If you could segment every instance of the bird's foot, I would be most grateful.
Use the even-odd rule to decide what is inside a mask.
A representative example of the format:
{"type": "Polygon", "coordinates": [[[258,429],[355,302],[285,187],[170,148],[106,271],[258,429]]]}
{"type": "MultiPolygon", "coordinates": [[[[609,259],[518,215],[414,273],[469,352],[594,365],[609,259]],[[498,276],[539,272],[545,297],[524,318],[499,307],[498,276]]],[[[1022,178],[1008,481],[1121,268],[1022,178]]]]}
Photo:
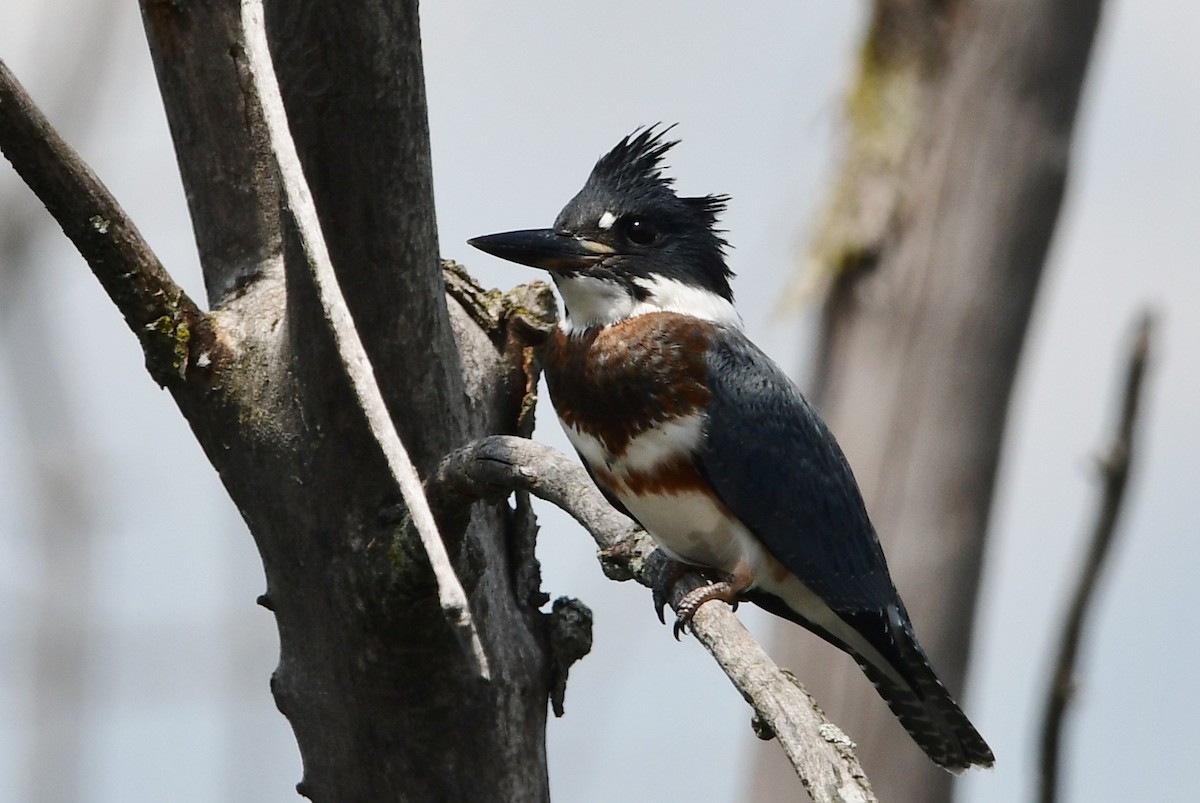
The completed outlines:
{"type": "Polygon", "coordinates": [[[656,613],[661,623],[666,624],[664,611],[669,602],[673,588],[678,580],[691,569],[689,565],[664,557],[663,563],[655,575],[652,587],[652,598],[656,613]]]}
{"type": "Polygon", "coordinates": [[[747,571],[738,571],[717,582],[691,590],[683,596],[677,609],[677,617],[672,631],[677,641],[681,634],[687,630],[700,607],[711,600],[720,600],[730,604],[732,611],[738,608],[739,594],[751,585],[752,578],[747,571]]]}

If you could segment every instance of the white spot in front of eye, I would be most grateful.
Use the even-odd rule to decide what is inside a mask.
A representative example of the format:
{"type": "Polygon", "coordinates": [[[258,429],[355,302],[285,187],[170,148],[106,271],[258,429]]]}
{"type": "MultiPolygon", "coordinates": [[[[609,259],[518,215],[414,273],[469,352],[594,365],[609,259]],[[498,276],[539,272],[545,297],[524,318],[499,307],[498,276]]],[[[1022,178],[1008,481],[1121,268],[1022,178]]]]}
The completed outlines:
{"type": "Polygon", "coordinates": [[[605,211],[598,220],[598,227],[605,230],[610,229],[616,221],[616,216],[609,211],[605,211]]]}

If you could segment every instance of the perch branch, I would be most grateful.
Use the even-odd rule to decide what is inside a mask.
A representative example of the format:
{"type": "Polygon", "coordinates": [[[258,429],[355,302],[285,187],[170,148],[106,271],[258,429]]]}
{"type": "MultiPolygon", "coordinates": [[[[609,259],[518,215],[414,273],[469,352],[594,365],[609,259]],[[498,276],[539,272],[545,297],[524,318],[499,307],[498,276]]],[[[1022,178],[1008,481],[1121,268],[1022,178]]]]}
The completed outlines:
{"type": "Polygon", "coordinates": [[[1154,323],[1154,316],[1147,311],[1142,316],[1128,357],[1120,416],[1106,455],[1098,462],[1103,488],[1085,562],[1082,567],[1064,624],[1061,640],[1043,715],[1040,750],[1040,779],[1039,800],[1043,803],[1052,803],[1057,799],[1063,720],[1073,693],[1077,659],[1086,616],[1093,600],[1097,582],[1111,548],[1131,468],[1136,423],[1145,373],[1149,359],[1154,323]]]}
{"type": "Polygon", "coordinates": [[[242,0],[242,22],[253,93],[260,104],[285,195],[317,292],[322,312],[332,332],[342,362],[369,427],[381,449],[419,535],[436,578],[440,603],[446,618],[465,645],[478,673],[485,678],[489,677],[487,657],[471,614],[465,592],[455,573],[426,498],[422,484],[388,412],[368,358],[336,278],[316,210],[289,128],[267,41],[261,0],[242,0]]]}
{"type": "MultiPolygon", "coordinates": [[[[605,573],[616,580],[634,579],[648,587],[652,584],[655,566],[653,542],[634,523],[614,509],[601,497],[581,467],[554,449],[523,438],[494,435],[475,442],[449,455],[427,483],[434,507],[461,505],[464,500],[501,500],[517,489],[525,490],[565,510],[590,532],[599,547],[605,573]]],[[[776,666],[726,605],[702,605],[691,625],[694,633],[755,711],[757,723],[776,737],[805,788],[817,803],[876,800],[847,737],[828,721],[795,677],[776,666]]],[[[670,603],[675,609],[681,596],[704,581],[691,574],[677,584],[670,603]]]]}
{"type": "Polygon", "coordinates": [[[50,124],[6,65],[0,60],[0,147],[18,174],[43,203],[85,260],[142,345],[149,372],[161,386],[174,385],[187,377],[191,367],[203,368],[216,360],[216,336],[211,320],[175,283],[134,224],[93,171],[50,124]],[[192,353],[207,356],[197,364],[192,353]]]}

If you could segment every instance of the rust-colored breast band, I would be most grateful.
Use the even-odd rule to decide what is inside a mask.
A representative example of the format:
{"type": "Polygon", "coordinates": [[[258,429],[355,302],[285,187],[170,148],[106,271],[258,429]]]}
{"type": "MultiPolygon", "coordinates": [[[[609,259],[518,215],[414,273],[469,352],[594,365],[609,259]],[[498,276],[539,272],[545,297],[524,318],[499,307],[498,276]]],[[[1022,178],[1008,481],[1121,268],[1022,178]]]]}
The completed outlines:
{"type": "Polygon", "coordinates": [[[663,312],[641,315],[618,324],[571,335],[558,331],[547,348],[545,370],[553,404],[563,422],[600,440],[611,454],[620,458],[631,439],[655,425],[704,410],[709,400],[705,357],[715,324],[680,314],[663,312]]]}

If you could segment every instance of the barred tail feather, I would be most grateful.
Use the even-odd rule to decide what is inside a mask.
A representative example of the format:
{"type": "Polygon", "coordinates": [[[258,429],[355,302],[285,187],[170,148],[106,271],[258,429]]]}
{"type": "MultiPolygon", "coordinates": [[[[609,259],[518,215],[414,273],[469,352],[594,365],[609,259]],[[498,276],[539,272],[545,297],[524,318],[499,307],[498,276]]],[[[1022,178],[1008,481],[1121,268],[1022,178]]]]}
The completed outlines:
{"type": "Polygon", "coordinates": [[[889,611],[889,628],[895,648],[896,670],[907,682],[900,683],[891,675],[856,657],[860,666],[894,714],[916,742],[934,762],[952,772],[960,773],[973,766],[991,767],[995,761],[992,751],[947,691],[935,673],[914,636],[910,625],[900,611],[893,607],[889,611]]]}
{"type": "Polygon", "coordinates": [[[906,730],[935,763],[956,774],[974,766],[991,767],[995,761],[992,751],[939,680],[914,635],[906,614],[898,602],[873,610],[839,611],[838,615],[864,641],[858,642],[863,652],[849,644],[850,638],[841,638],[797,612],[779,597],[754,588],[742,596],[774,614],[800,624],[851,655],[906,730]],[[868,646],[872,660],[863,654],[868,646]]]}

